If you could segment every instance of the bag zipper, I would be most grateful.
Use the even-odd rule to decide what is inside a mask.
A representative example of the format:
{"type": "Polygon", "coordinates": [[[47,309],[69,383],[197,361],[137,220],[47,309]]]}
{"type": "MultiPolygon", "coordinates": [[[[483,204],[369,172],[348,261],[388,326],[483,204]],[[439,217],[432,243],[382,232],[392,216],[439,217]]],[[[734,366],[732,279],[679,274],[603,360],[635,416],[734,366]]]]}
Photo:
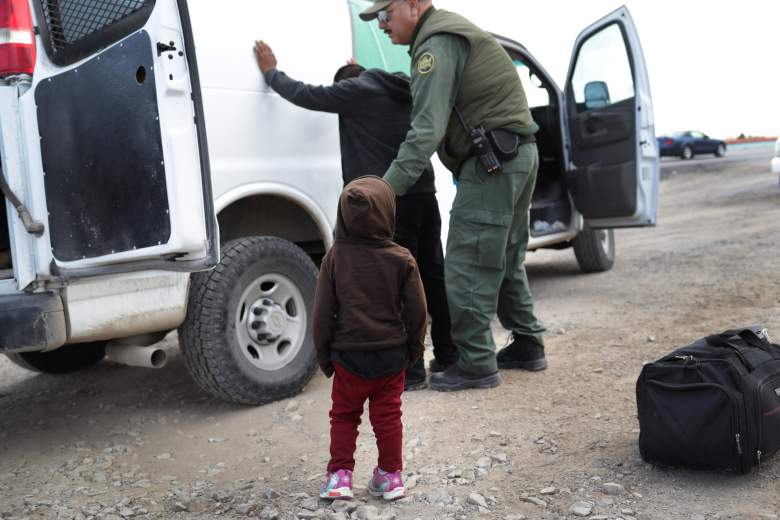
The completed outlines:
{"type": "Polygon", "coordinates": [[[768,385],[772,385],[777,384],[778,378],[775,373],[765,378],[761,384],[757,385],[754,395],[758,417],[757,424],[758,433],[757,436],[757,449],[756,454],[758,471],[760,471],[760,467],[762,452],[761,447],[763,439],[763,415],[760,406],[762,391],[768,385]]]}
{"type": "Polygon", "coordinates": [[[672,360],[677,360],[686,362],[691,362],[696,360],[695,356],[689,355],[686,355],[682,356],[674,356],[668,359],[671,361],[672,360]]]}

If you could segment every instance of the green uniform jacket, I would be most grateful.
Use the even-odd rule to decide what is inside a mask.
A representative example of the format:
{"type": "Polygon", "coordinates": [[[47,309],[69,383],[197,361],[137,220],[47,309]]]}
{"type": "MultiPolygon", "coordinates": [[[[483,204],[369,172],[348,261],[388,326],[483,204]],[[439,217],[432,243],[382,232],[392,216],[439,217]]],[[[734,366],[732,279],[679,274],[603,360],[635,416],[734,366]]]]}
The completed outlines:
{"type": "Polygon", "coordinates": [[[397,194],[403,194],[421,175],[429,159],[437,149],[444,165],[457,176],[460,166],[471,154],[471,142],[452,107],[458,106],[470,126],[484,125],[487,130],[505,128],[523,135],[531,135],[539,129],[531,116],[523,87],[511,58],[492,36],[457,14],[430,8],[419,22],[411,45],[413,110],[411,129],[400,148],[398,156],[384,176],[397,194]]]}

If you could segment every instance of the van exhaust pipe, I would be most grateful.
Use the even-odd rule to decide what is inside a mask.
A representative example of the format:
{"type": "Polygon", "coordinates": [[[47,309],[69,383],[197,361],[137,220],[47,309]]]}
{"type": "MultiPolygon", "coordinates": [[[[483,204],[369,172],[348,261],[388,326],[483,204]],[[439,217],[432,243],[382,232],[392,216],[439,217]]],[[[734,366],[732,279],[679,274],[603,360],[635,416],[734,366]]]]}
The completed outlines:
{"type": "Polygon", "coordinates": [[[167,355],[165,350],[151,346],[143,346],[129,345],[118,342],[110,342],[106,348],[106,357],[110,360],[117,363],[130,366],[146,368],[159,369],[163,368],[167,362],[167,355]]]}

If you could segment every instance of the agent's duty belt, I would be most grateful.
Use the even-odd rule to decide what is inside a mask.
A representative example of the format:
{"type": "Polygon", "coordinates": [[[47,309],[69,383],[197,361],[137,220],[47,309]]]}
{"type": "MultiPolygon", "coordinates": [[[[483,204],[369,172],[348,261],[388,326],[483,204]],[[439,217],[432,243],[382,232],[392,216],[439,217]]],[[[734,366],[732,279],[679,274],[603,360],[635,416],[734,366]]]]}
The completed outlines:
{"type": "Polygon", "coordinates": [[[533,135],[528,136],[524,135],[520,135],[505,129],[497,129],[486,133],[491,146],[498,159],[503,162],[510,161],[517,157],[521,145],[537,142],[533,135]]]}
{"type": "Polygon", "coordinates": [[[456,104],[454,109],[467,135],[471,141],[471,155],[478,158],[488,173],[500,173],[502,162],[510,161],[518,155],[520,145],[535,142],[535,138],[531,136],[521,136],[513,132],[503,129],[495,129],[488,132],[483,125],[476,127],[470,126],[456,104]]]}
{"type": "Polygon", "coordinates": [[[486,133],[483,127],[479,127],[472,130],[470,137],[472,137],[472,155],[478,158],[488,173],[500,173],[502,164],[516,158],[518,154],[521,145],[532,143],[536,141],[534,136],[522,136],[510,131],[503,129],[497,129],[486,133]]]}

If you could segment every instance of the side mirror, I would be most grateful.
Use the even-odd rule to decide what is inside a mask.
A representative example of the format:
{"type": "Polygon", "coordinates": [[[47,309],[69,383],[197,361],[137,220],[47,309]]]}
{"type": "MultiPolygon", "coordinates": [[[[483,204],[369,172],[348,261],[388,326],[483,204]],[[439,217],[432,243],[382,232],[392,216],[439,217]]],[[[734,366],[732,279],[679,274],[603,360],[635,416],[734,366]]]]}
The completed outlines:
{"type": "Polygon", "coordinates": [[[606,82],[600,81],[593,81],[587,83],[585,86],[585,105],[587,110],[606,107],[611,104],[608,86],[606,82]]]}

